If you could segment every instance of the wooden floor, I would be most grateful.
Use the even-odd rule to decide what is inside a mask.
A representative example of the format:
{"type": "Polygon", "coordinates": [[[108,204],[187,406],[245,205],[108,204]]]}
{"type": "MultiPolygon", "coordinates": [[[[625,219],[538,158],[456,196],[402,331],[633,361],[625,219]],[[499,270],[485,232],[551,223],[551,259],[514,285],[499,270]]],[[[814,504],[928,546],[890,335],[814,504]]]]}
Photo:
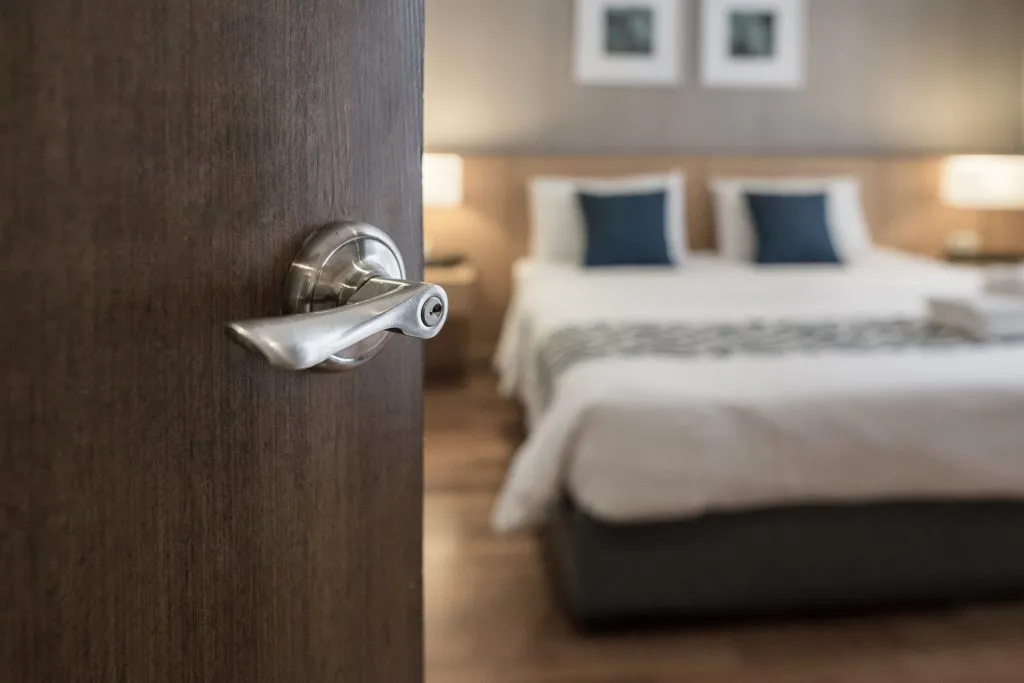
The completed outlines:
{"type": "Polygon", "coordinates": [[[1024,683],[1024,606],[977,607],[953,611],[807,621],[679,628],[665,631],[592,636],[578,635],[559,612],[549,594],[534,541],[529,537],[497,537],[487,527],[490,509],[508,458],[520,438],[516,411],[497,397],[493,380],[483,375],[474,377],[465,388],[431,389],[427,395],[425,541],[426,649],[427,683],[683,683],[687,682],[814,683],[1024,683]]]}

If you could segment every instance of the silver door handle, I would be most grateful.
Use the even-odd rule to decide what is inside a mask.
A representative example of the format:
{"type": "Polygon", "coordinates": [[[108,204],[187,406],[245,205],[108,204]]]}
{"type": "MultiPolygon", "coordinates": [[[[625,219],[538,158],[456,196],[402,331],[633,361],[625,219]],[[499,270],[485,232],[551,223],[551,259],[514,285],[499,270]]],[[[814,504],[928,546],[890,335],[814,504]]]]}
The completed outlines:
{"type": "Polygon", "coordinates": [[[361,365],[378,353],[390,332],[426,339],[436,336],[446,321],[448,308],[447,295],[438,284],[405,282],[404,264],[397,248],[387,235],[372,226],[353,222],[342,222],[324,226],[309,238],[293,263],[285,282],[285,316],[232,322],[227,327],[229,336],[244,347],[260,355],[276,368],[294,371],[310,369],[345,370],[361,365]]]}
{"type": "Polygon", "coordinates": [[[435,337],[445,321],[447,306],[446,292],[438,285],[379,279],[371,279],[357,291],[356,296],[366,289],[383,292],[359,303],[350,302],[336,309],[303,314],[235,322],[228,325],[229,333],[235,341],[265,357],[272,366],[283,370],[298,371],[315,367],[374,335],[384,332],[397,332],[408,336],[426,339],[435,337]]]}

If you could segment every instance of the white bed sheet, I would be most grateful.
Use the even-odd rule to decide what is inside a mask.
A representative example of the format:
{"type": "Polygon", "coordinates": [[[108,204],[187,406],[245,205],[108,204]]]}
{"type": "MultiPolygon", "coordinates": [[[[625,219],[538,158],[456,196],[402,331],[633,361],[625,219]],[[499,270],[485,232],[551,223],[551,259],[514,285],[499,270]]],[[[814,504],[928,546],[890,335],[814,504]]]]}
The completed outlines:
{"type": "Polygon", "coordinates": [[[969,293],[980,287],[978,272],[881,249],[851,267],[806,266],[760,267],[692,254],[683,269],[584,269],[531,262],[517,264],[514,296],[496,359],[503,391],[520,396],[527,408],[530,436],[515,457],[494,513],[495,528],[508,531],[539,523],[564,488],[590,515],[609,522],[640,522],[769,505],[896,498],[1024,497],[1024,347],[1013,346],[712,359],[628,358],[593,360],[571,367],[556,381],[550,405],[541,406],[534,363],[538,345],[551,333],[567,326],[597,322],[734,322],[757,319],[820,320],[924,315],[927,296],[969,293]]]}

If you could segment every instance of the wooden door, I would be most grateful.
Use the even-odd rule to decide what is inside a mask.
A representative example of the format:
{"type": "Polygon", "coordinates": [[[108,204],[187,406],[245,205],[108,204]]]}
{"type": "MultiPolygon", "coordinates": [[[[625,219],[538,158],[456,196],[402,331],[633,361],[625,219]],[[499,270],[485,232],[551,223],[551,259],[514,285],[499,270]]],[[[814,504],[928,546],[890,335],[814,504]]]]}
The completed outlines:
{"type": "Polygon", "coordinates": [[[65,2],[6,0],[0,4],[0,389],[2,464],[0,468],[0,680],[7,682],[401,682],[421,680],[421,342],[397,337],[371,364],[351,374],[286,374],[230,343],[223,329],[228,320],[277,314],[287,264],[311,229],[342,216],[381,226],[398,242],[414,279],[422,267],[420,203],[422,0],[98,0],[65,2]]]}

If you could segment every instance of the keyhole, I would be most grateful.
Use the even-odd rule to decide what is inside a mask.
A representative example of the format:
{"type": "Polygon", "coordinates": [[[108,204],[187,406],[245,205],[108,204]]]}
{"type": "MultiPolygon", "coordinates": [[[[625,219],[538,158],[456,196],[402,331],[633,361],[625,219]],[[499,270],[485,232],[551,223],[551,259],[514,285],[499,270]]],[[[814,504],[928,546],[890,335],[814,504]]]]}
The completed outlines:
{"type": "Polygon", "coordinates": [[[434,296],[424,302],[421,312],[421,318],[423,323],[432,327],[438,324],[442,319],[444,311],[444,302],[438,297],[434,296]]]}

